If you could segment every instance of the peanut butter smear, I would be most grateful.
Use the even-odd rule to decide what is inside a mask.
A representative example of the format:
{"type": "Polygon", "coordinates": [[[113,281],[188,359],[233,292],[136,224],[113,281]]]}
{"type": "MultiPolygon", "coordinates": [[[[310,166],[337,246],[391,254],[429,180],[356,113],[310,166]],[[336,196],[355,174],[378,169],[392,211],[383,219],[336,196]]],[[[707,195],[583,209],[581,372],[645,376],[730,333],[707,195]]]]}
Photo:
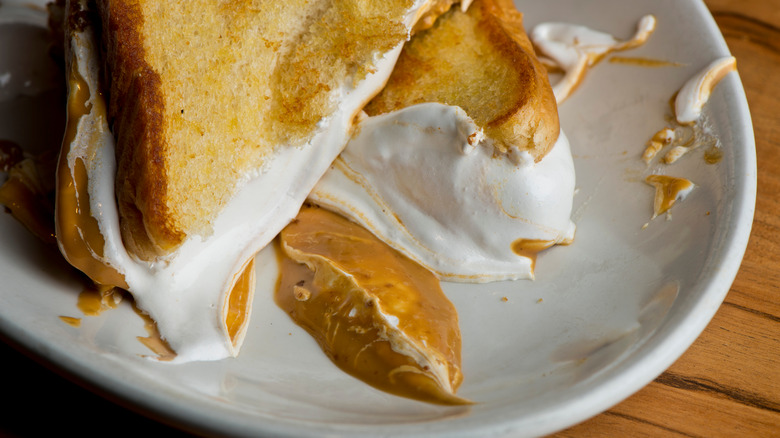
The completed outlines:
{"type": "Polygon", "coordinates": [[[723,154],[721,148],[716,145],[712,145],[705,151],[704,155],[704,159],[707,164],[716,164],[720,162],[723,158],[723,154]]]}
{"type": "Polygon", "coordinates": [[[237,277],[235,282],[230,292],[227,297],[227,302],[225,316],[225,322],[229,336],[234,345],[237,345],[237,341],[245,333],[251,307],[251,301],[253,297],[255,278],[255,263],[254,258],[250,260],[237,277]]]}
{"type": "Polygon", "coordinates": [[[528,239],[521,239],[523,238],[513,241],[511,247],[513,252],[518,255],[525,257],[531,260],[531,272],[534,272],[537,257],[540,252],[555,245],[555,241],[548,240],[528,239]]]}
{"type": "Polygon", "coordinates": [[[144,327],[148,335],[147,337],[139,336],[135,338],[155,354],[157,359],[164,362],[169,361],[176,357],[176,353],[171,348],[168,344],[161,336],[154,320],[147,314],[141,310],[133,302],[133,311],[144,320],[144,327]]]}
{"type": "Polygon", "coordinates": [[[77,307],[87,316],[99,316],[103,311],[116,308],[123,298],[122,291],[118,288],[95,285],[92,287],[85,288],[79,295],[77,307]]]}
{"type": "Polygon", "coordinates": [[[371,233],[342,217],[323,209],[304,207],[295,220],[281,232],[281,246],[286,256],[282,257],[280,283],[275,296],[277,304],[314,337],[331,360],[342,370],[376,388],[396,395],[433,403],[450,405],[471,403],[454,394],[461,381],[461,341],[456,310],[443,293],[435,276],[374,237],[371,233]]]}
{"type": "Polygon", "coordinates": [[[656,191],[654,201],[654,213],[653,218],[670,210],[677,200],[683,199],[694,187],[693,183],[687,179],[674,177],[663,175],[649,175],[646,179],[647,183],[655,187],[656,191]]]}
{"type": "MultiPolygon", "coordinates": [[[[90,94],[87,83],[78,71],[75,61],[70,66],[68,74],[69,82],[69,92],[67,104],[67,118],[65,134],[57,170],[57,198],[55,215],[56,231],[61,251],[71,264],[86,274],[94,281],[99,284],[128,288],[123,275],[100,260],[103,256],[105,241],[97,222],[91,214],[89,199],[87,169],[82,158],[76,158],[73,170],[68,166],[68,156],[72,144],[76,139],[79,120],[83,117],[89,115],[94,111],[96,117],[106,117],[105,106],[89,104],[90,94]]],[[[102,102],[98,98],[93,102],[102,102]]]]}

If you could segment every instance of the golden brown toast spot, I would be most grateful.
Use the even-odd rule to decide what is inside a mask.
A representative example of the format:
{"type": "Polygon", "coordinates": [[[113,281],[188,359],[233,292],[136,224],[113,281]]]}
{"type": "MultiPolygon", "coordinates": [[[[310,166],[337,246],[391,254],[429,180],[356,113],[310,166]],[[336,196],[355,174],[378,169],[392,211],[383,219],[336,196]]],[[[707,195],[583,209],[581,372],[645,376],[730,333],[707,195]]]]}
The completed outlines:
{"type": "Polygon", "coordinates": [[[417,34],[406,46],[386,87],[365,109],[371,116],[426,102],[438,102],[462,107],[504,151],[513,146],[531,153],[538,162],[556,142],[559,131],[557,106],[544,68],[537,59],[522,26],[522,16],[509,0],[476,0],[465,14],[455,7],[440,18],[432,29],[417,34]]]}
{"type": "Polygon", "coordinates": [[[270,129],[276,136],[275,140],[283,143],[300,144],[308,140],[317,123],[335,109],[330,93],[338,91],[345,77],[353,77],[353,86],[373,70],[372,53],[388,51],[406,39],[407,30],[402,21],[404,13],[414,2],[407,0],[399,0],[376,2],[368,1],[342,0],[332,2],[332,6],[322,11],[320,15],[310,18],[306,26],[308,30],[295,41],[291,50],[282,56],[274,73],[274,90],[270,129]]]}
{"type": "MultiPolygon", "coordinates": [[[[75,58],[68,65],[68,93],[66,126],[56,172],[55,231],[59,246],[69,262],[88,276],[98,284],[127,287],[124,276],[114,268],[103,263],[105,240],[100,231],[98,223],[91,211],[90,195],[88,189],[87,167],[82,157],[76,158],[72,170],[68,163],[71,147],[76,139],[80,119],[94,112],[96,117],[105,117],[105,110],[98,99],[93,99],[93,104],[89,103],[91,99],[90,89],[84,77],[79,73],[75,58]]],[[[87,146],[94,151],[97,145],[87,146]]]]}

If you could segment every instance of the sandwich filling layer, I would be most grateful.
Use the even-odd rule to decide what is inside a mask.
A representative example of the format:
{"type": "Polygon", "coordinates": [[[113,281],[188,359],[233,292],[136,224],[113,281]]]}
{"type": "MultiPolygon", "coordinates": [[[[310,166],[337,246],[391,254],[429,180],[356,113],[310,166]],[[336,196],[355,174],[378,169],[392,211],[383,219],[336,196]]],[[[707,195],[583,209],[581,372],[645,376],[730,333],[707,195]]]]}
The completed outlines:
{"type": "Polygon", "coordinates": [[[305,206],[296,219],[281,232],[280,239],[284,254],[280,284],[275,297],[277,304],[314,337],[333,362],[343,370],[373,386],[395,394],[441,404],[469,403],[454,394],[461,381],[461,340],[456,309],[444,294],[434,275],[381,242],[369,232],[346,219],[324,209],[305,206]]]}

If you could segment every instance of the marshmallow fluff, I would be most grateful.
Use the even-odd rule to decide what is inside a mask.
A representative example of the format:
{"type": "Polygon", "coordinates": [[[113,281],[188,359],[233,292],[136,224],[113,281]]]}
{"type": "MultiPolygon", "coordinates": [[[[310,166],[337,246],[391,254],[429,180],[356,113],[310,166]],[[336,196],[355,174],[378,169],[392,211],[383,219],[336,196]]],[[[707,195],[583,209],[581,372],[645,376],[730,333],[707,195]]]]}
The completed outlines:
{"type": "Polygon", "coordinates": [[[557,83],[553,85],[553,91],[559,104],[566,100],[584,78],[588,68],[594,65],[610,52],[632,49],[645,43],[656,27],[656,18],[650,14],[640,18],[635,35],[630,39],[622,41],[610,34],[579,25],[552,22],[539,24],[533,30],[530,37],[540,54],[555,65],[564,71],[564,77],[557,83]]]}
{"type": "Polygon", "coordinates": [[[683,124],[691,124],[695,122],[700,118],[702,109],[709,99],[712,91],[719,81],[728,73],[736,70],[736,59],[731,56],[716,59],[688,80],[679,91],[675,99],[675,112],[678,123],[683,124]]]}
{"type": "Polygon", "coordinates": [[[520,239],[570,244],[574,236],[575,226],[570,218],[575,184],[574,168],[568,141],[562,132],[551,152],[536,164],[531,160],[513,160],[494,149],[491,142],[461,108],[434,103],[425,103],[386,114],[364,119],[358,127],[358,131],[327,173],[316,185],[309,198],[311,202],[340,213],[365,227],[388,244],[434,272],[443,280],[475,283],[503,280],[533,278],[533,260],[512,250],[512,243],[520,239]]]}
{"type": "MultiPolygon", "coordinates": [[[[237,355],[242,340],[231,341],[225,322],[228,295],[241,273],[259,250],[266,246],[297,213],[312,187],[347,143],[354,115],[386,81],[401,49],[400,45],[386,53],[377,63],[376,70],[353,87],[345,86],[341,91],[343,99],[337,111],[318,125],[320,129],[309,143],[301,147],[281,147],[258,173],[250,176],[214,222],[213,234],[206,237],[190,236],[181,247],[169,256],[151,263],[141,261],[129,254],[122,242],[114,190],[115,175],[114,140],[104,114],[96,109],[106,107],[100,92],[98,44],[92,26],[72,35],[73,64],[89,90],[88,112],[79,119],[76,134],[67,158],[69,169],[60,170],[73,172],[75,160],[80,159],[86,162],[91,210],[105,242],[103,254],[92,254],[95,259],[113,268],[123,276],[139,308],[148,313],[157,324],[160,334],[176,353],[172,361],[216,360],[237,355]]],[[[416,9],[426,3],[417,0],[416,9]]],[[[416,8],[409,16],[409,27],[416,8]]]]}

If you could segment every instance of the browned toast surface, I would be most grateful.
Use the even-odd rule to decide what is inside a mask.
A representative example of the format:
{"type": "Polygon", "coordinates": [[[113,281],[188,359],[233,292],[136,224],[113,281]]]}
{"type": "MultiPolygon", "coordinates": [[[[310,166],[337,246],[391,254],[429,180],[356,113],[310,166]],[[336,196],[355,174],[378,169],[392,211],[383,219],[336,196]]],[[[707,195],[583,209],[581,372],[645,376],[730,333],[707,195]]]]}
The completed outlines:
{"type": "Polygon", "coordinates": [[[371,116],[426,102],[438,102],[462,107],[502,149],[515,147],[528,152],[538,161],[548,152],[555,142],[559,133],[557,106],[545,70],[538,60],[522,25],[522,14],[516,10],[511,0],[475,0],[466,13],[455,7],[439,18],[431,29],[416,34],[404,48],[388,83],[382,92],[367,105],[366,112],[371,116]]]}

